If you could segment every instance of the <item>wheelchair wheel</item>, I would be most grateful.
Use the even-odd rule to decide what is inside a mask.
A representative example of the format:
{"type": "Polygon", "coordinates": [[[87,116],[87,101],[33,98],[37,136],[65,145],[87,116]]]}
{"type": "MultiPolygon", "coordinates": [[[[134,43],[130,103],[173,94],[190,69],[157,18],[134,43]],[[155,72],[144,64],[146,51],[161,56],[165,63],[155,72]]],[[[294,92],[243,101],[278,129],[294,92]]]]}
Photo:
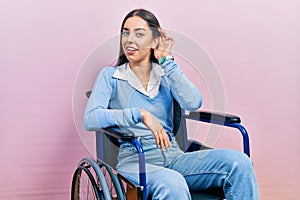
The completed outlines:
{"type": "Polygon", "coordinates": [[[88,169],[83,166],[79,166],[76,170],[73,177],[72,186],[71,199],[74,200],[84,200],[82,199],[88,200],[88,199],[92,200],[96,200],[101,199],[100,196],[98,188],[95,180],[92,174],[88,169]]]}
{"type": "Polygon", "coordinates": [[[112,200],[112,197],[109,189],[104,175],[98,164],[94,160],[87,158],[83,158],[80,162],[73,176],[71,194],[71,199],[74,200],[112,200]]]}
{"type": "Polygon", "coordinates": [[[104,176],[105,176],[106,182],[107,182],[110,193],[112,196],[114,200],[126,200],[126,193],[122,182],[120,178],[116,175],[117,173],[108,165],[99,161],[98,162],[98,163],[104,176]]]}

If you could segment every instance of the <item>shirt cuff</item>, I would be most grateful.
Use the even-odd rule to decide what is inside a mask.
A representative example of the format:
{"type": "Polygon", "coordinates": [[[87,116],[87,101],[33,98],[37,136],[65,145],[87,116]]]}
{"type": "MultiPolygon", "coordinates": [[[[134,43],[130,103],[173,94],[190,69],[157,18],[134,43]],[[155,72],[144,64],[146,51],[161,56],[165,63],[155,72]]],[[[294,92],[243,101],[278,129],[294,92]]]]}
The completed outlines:
{"type": "Polygon", "coordinates": [[[162,65],[162,67],[167,75],[173,70],[177,68],[178,68],[178,66],[175,62],[174,60],[167,60],[169,61],[165,61],[162,65]]]}

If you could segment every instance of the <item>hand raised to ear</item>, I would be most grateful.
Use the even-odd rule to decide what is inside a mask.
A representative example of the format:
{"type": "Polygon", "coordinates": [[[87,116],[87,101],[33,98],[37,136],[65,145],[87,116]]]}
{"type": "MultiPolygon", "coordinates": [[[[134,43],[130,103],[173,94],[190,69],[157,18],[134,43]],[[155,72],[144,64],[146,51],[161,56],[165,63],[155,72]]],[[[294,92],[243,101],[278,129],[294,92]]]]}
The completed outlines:
{"type": "Polygon", "coordinates": [[[160,37],[157,38],[158,42],[158,43],[155,49],[154,50],[154,55],[157,60],[158,60],[164,56],[167,56],[171,54],[171,50],[175,41],[174,40],[173,38],[169,37],[166,33],[166,32],[161,29],[158,29],[158,30],[160,33],[160,37]]]}

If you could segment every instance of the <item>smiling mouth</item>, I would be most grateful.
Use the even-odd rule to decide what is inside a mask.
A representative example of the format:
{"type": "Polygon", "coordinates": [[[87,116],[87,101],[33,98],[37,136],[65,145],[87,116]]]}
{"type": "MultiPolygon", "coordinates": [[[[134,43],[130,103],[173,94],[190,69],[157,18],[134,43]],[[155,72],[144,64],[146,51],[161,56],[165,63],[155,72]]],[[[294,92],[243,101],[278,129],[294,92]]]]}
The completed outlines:
{"type": "Polygon", "coordinates": [[[132,47],[128,46],[130,47],[126,47],[126,52],[131,55],[132,55],[139,49],[132,47]]]}

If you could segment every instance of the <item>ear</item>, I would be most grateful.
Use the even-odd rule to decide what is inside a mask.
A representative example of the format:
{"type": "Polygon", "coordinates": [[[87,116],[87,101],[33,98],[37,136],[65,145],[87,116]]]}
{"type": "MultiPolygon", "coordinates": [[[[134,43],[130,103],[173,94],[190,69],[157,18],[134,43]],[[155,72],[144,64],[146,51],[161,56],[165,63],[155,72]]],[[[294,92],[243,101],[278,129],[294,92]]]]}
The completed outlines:
{"type": "Polygon", "coordinates": [[[153,49],[157,48],[157,47],[159,43],[159,37],[157,37],[152,40],[151,48],[153,49]]]}

